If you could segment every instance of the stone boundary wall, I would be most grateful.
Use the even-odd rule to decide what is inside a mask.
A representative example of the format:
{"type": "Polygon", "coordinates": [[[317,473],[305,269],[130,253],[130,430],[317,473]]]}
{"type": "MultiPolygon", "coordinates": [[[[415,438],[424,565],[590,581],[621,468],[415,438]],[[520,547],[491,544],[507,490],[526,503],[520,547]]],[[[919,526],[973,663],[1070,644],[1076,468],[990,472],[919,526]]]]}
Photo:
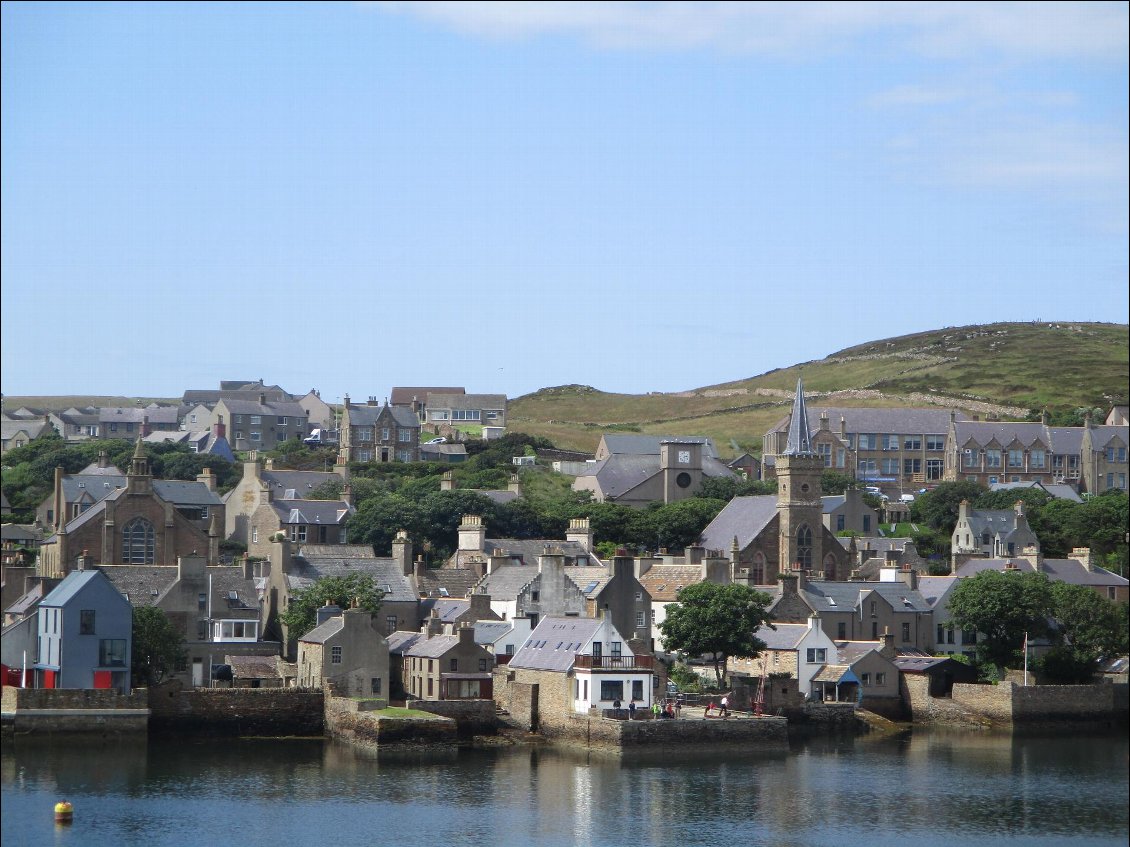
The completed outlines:
{"type": "Polygon", "coordinates": [[[89,710],[125,709],[129,710],[148,709],[148,690],[136,688],[131,694],[121,694],[109,689],[28,689],[3,686],[2,707],[4,712],[12,712],[25,709],[48,710],[68,709],[89,710]]]}
{"type": "Polygon", "coordinates": [[[816,724],[854,726],[857,722],[856,707],[855,703],[825,702],[806,702],[801,713],[802,721],[816,724]]]}
{"type": "Polygon", "coordinates": [[[113,690],[75,689],[23,689],[5,686],[2,695],[2,707],[5,733],[23,734],[83,733],[101,735],[124,733],[144,734],[147,730],[150,713],[147,702],[147,692],[143,689],[127,694],[120,694],[113,690]]]}
{"type": "Polygon", "coordinates": [[[874,713],[891,720],[898,721],[905,720],[907,716],[906,705],[901,696],[889,697],[874,697],[868,696],[860,703],[860,707],[874,713]]]}
{"type": "Polygon", "coordinates": [[[383,718],[373,712],[359,711],[352,707],[349,698],[327,697],[325,703],[325,723],[328,734],[335,738],[363,748],[380,749],[410,746],[415,747],[454,746],[457,741],[457,727],[454,719],[441,716],[426,718],[383,718]]]}
{"type": "Polygon", "coordinates": [[[406,701],[406,707],[453,719],[456,723],[460,737],[467,737],[477,735],[493,735],[497,733],[498,723],[495,702],[491,700],[476,699],[478,700],[448,700],[440,701],[410,700],[406,701]]]}
{"type": "Polygon", "coordinates": [[[909,702],[913,721],[921,723],[1016,725],[1048,723],[1095,723],[1125,719],[1130,708],[1129,686],[1122,684],[1059,686],[1052,685],[1018,686],[1008,682],[995,685],[979,684],[955,684],[950,699],[929,696],[927,678],[904,678],[904,691],[909,702]]]}
{"type": "Polygon", "coordinates": [[[258,736],[320,736],[324,734],[324,697],[321,691],[270,688],[184,689],[178,681],[151,690],[149,700],[151,712],[150,729],[158,733],[187,733],[258,736]]]}
{"type": "Polygon", "coordinates": [[[764,717],[752,719],[702,720],[619,721],[581,715],[574,715],[553,734],[560,740],[581,741],[590,749],[626,752],[670,752],[683,755],[689,752],[784,752],[788,749],[787,720],[782,717],[764,717]]]}

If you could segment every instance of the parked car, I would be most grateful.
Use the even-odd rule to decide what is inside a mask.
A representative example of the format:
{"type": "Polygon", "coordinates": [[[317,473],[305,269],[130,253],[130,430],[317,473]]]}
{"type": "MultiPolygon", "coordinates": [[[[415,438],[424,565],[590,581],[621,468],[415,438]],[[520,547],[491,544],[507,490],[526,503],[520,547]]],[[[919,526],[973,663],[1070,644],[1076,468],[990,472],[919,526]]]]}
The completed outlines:
{"type": "Polygon", "coordinates": [[[425,442],[427,444],[443,444],[447,442],[446,437],[439,436],[441,437],[434,438],[425,442]]]}

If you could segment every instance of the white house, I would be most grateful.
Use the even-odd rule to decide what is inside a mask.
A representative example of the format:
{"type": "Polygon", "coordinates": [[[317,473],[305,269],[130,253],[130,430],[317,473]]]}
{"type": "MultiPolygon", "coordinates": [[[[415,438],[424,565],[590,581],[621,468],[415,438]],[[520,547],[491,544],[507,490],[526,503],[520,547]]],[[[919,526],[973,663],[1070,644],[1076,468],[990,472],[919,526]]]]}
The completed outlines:
{"type": "Polygon", "coordinates": [[[530,619],[526,618],[512,618],[504,621],[484,620],[474,621],[475,641],[497,657],[512,657],[531,635],[530,619]]]}
{"type": "Polygon", "coordinates": [[[573,617],[547,617],[540,622],[508,664],[511,670],[565,675],[572,678],[572,684],[567,686],[571,710],[576,713],[588,713],[590,709],[603,710],[613,708],[617,700],[625,707],[634,700],[638,708],[651,708],[654,684],[654,657],[650,654],[635,655],[627,646],[623,638],[609,620],[573,617]]]}

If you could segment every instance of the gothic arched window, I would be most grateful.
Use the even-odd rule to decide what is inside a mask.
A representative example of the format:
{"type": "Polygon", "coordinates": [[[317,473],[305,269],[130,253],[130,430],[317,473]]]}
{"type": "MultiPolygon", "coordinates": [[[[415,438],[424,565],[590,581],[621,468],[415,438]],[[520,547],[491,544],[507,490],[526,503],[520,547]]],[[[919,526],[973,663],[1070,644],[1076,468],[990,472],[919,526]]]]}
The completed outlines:
{"type": "Polygon", "coordinates": [[[806,525],[801,525],[796,532],[797,563],[802,570],[806,570],[812,568],[812,534],[810,528],[806,525]]]}
{"type": "Polygon", "coordinates": [[[765,584],[765,573],[766,557],[761,551],[757,551],[754,555],[751,570],[752,583],[760,585],[765,584]]]}
{"type": "Polygon", "coordinates": [[[123,564],[155,564],[155,533],[153,524],[144,518],[136,517],[123,526],[122,560],[123,564]]]}

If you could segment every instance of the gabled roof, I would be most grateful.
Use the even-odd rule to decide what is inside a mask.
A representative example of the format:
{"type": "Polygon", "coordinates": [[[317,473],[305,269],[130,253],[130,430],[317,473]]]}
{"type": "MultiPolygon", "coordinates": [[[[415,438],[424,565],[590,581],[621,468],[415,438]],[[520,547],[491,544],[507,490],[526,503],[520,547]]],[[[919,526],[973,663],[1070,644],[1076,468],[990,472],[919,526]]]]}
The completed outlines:
{"type": "Polygon", "coordinates": [[[702,436],[671,436],[636,434],[606,434],[601,437],[605,448],[610,454],[649,455],[659,456],[661,444],[665,442],[678,442],[703,445],[703,457],[719,458],[713,439],[702,436]]]}
{"type": "Polygon", "coordinates": [[[428,618],[433,616],[446,623],[453,623],[470,609],[470,602],[465,599],[430,598],[421,601],[420,608],[420,613],[422,617],[428,618]]]}
{"type": "Polygon", "coordinates": [[[777,516],[777,497],[772,494],[733,498],[703,531],[701,538],[701,545],[710,550],[730,551],[735,535],[738,540],[739,549],[744,549],[762,532],[773,518],[777,516]]]}
{"type": "Polygon", "coordinates": [[[426,403],[429,411],[441,409],[464,410],[487,409],[505,410],[507,406],[507,398],[505,394],[474,394],[429,392],[426,403]]]}
{"type": "Polygon", "coordinates": [[[780,650],[794,650],[808,632],[809,628],[807,624],[799,624],[777,623],[774,630],[764,626],[755,631],[754,635],[766,644],[767,649],[780,650]]]}
{"type": "Polygon", "coordinates": [[[979,535],[987,531],[992,534],[1009,533],[1015,531],[1017,527],[1017,514],[1014,509],[994,510],[980,510],[970,509],[967,514],[967,521],[972,533],[979,535]]]}
{"type": "MultiPolygon", "coordinates": [[[[661,472],[661,460],[659,454],[629,454],[617,453],[586,467],[580,476],[595,477],[602,493],[605,497],[614,499],[631,491],[661,472]]],[[[716,459],[704,456],[702,462],[702,471],[705,478],[732,478],[736,475],[728,466],[716,459]]]]}
{"type": "Polygon", "coordinates": [[[99,410],[99,419],[101,423],[135,423],[140,424],[147,419],[150,424],[176,424],[179,419],[179,406],[160,406],[152,404],[143,408],[139,407],[104,407],[99,410]]]}
{"type": "Polygon", "coordinates": [[[67,604],[94,582],[105,578],[98,570],[86,570],[84,571],[74,571],[69,574],[51,591],[41,600],[40,606],[61,607],[67,604]]]}
{"type": "Polygon", "coordinates": [[[837,653],[837,664],[844,665],[853,665],[865,656],[872,652],[878,652],[883,646],[882,642],[876,641],[834,641],[837,653]]]}
{"type": "Polygon", "coordinates": [[[222,501],[216,492],[211,490],[204,483],[174,480],[152,480],[152,489],[160,498],[177,506],[217,506],[222,505],[222,501]]]}
{"type": "Polygon", "coordinates": [[[542,619],[526,641],[510,660],[509,667],[562,672],[568,672],[572,667],[577,653],[591,641],[601,626],[602,620],[590,618],[568,617],[547,617],[542,619]]]}
{"type": "Polygon", "coordinates": [[[390,403],[395,406],[409,406],[415,400],[422,404],[426,402],[428,395],[434,393],[440,395],[449,395],[466,394],[465,389],[461,387],[392,387],[390,397],[390,403]]]}
{"type": "Polygon", "coordinates": [[[283,525],[340,525],[357,511],[346,501],[324,500],[279,499],[272,501],[271,505],[283,525]]]}
{"type": "Polygon", "coordinates": [[[954,429],[957,446],[961,449],[970,439],[980,445],[986,445],[994,441],[1004,449],[1013,443],[1019,443],[1026,446],[1039,442],[1050,448],[1054,447],[1051,435],[1042,423],[1034,422],[958,421],[954,429]]]}
{"type": "Polygon", "coordinates": [[[356,573],[369,574],[377,587],[386,591],[385,600],[389,602],[413,602],[419,599],[410,579],[403,574],[398,563],[390,558],[376,557],[367,545],[310,545],[302,547],[292,561],[294,566],[287,579],[292,587],[304,588],[325,576],[344,576],[356,573]],[[366,551],[367,555],[357,555],[357,548],[366,551]],[[343,548],[356,548],[351,551],[343,548]]]}
{"type": "Polygon", "coordinates": [[[1039,489],[1044,491],[1051,497],[1057,499],[1064,499],[1074,502],[1082,502],[1082,498],[1078,494],[1070,485],[1055,483],[1043,483],[1039,481],[1027,481],[1025,482],[998,482],[990,485],[990,491],[994,491],[1025,489],[1039,489]]]}
{"type": "Polygon", "coordinates": [[[303,419],[307,417],[306,411],[299,403],[292,401],[268,401],[260,403],[257,396],[252,399],[239,399],[224,397],[220,400],[232,415],[240,414],[293,417],[303,419]]]}
{"type": "Polygon", "coordinates": [[[1013,571],[1028,573],[1042,571],[1052,580],[1077,585],[1105,587],[1127,587],[1130,583],[1127,579],[1095,565],[1089,571],[1082,562],[1072,559],[1043,559],[1039,568],[1027,558],[999,559],[981,558],[973,558],[962,564],[957,571],[957,577],[969,577],[986,570],[1002,572],[1013,571]]]}
{"type": "Polygon", "coordinates": [[[116,489],[125,487],[127,479],[125,475],[121,473],[89,475],[85,474],[64,476],[61,483],[64,501],[68,503],[76,502],[86,494],[95,501],[99,500],[107,496],[116,489]]]}
{"type": "Polygon", "coordinates": [[[425,569],[421,574],[416,576],[417,587],[421,595],[428,596],[447,596],[453,598],[466,598],[480,578],[478,572],[472,569],[462,568],[448,568],[425,569]]]}
{"type": "Polygon", "coordinates": [[[1130,427],[1126,426],[1098,425],[1090,428],[1090,437],[1092,449],[1098,450],[1104,448],[1113,441],[1119,441],[1126,446],[1130,440],[1130,427]]]}
{"type": "MultiPolygon", "coordinates": [[[[826,414],[829,430],[838,433],[841,417],[847,433],[891,433],[896,434],[943,435],[947,432],[950,421],[950,410],[935,408],[830,407],[816,405],[816,401],[812,399],[814,415],[809,415],[810,433],[815,434],[814,424],[819,428],[819,419],[826,414]]],[[[770,431],[781,432],[788,431],[792,414],[779,420],[770,431]]],[[[957,420],[962,421],[966,419],[964,414],[957,412],[957,420]]]]}
{"type": "Polygon", "coordinates": [[[492,600],[501,602],[515,600],[523,590],[539,576],[540,571],[536,565],[518,565],[512,564],[493,568],[490,574],[486,575],[476,587],[480,593],[489,594],[492,600]]]}
{"type": "Polygon", "coordinates": [[[474,622],[475,640],[479,645],[492,644],[514,629],[513,621],[497,621],[483,620],[474,622]]]}
{"type": "Polygon", "coordinates": [[[939,603],[946,597],[947,593],[957,580],[958,576],[919,576],[918,581],[919,593],[923,596],[927,603],[936,609],[939,603]]]}
{"type": "Polygon", "coordinates": [[[677,598],[677,592],[685,586],[700,583],[703,579],[703,568],[698,565],[654,565],[645,573],[638,580],[648,592],[654,602],[675,602],[677,598]]]}
{"type": "Polygon", "coordinates": [[[404,428],[420,428],[420,422],[415,413],[409,408],[402,406],[392,406],[366,405],[352,405],[348,406],[349,426],[372,426],[377,423],[382,413],[386,411],[398,426],[404,428]]]}
{"type": "Polygon", "coordinates": [[[418,641],[427,637],[426,634],[416,631],[401,631],[399,630],[392,633],[387,637],[387,641],[390,654],[397,655],[402,655],[418,641]]]}
{"type": "Polygon", "coordinates": [[[862,599],[869,593],[877,594],[889,603],[895,612],[930,612],[931,607],[919,590],[911,589],[902,582],[862,582],[858,581],[840,582],[819,580],[810,582],[799,592],[811,608],[819,613],[831,610],[838,611],[851,611],[857,609],[862,599]]]}
{"type": "Polygon", "coordinates": [[[543,555],[548,547],[565,555],[567,563],[571,561],[583,562],[587,561],[599,566],[599,560],[578,542],[541,539],[517,539],[505,538],[495,539],[487,538],[484,542],[484,551],[488,556],[503,551],[512,559],[516,559],[528,564],[536,565],[538,556],[543,555]]]}
{"type": "MultiPolygon", "coordinates": [[[[4,614],[18,618],[22,618],[38,606],[43,598],[51,591],[54,586],[43,582],[37,582],[34,586],[7,608],[3,610],[4,614]]],[[[57,585],[58,580],[51,581],[57,585]]]]}
{"type": "Polygon", "coordinates": [[[98,569],[107,577],[116,589],[126,597],[133,606],[138,607],[155,605],[160,598],[178,578],[178,568],[174,566],[132,565],[100,565],[98,569]]]}
{"type": "Polygon", "coordinates": [[[344,627],[344,621],[342,615],[338,614],[327,619],[305,635],[297,639],[301,642],[312,643],[323,643],[329,638],[340,632],[344,627]]]}

